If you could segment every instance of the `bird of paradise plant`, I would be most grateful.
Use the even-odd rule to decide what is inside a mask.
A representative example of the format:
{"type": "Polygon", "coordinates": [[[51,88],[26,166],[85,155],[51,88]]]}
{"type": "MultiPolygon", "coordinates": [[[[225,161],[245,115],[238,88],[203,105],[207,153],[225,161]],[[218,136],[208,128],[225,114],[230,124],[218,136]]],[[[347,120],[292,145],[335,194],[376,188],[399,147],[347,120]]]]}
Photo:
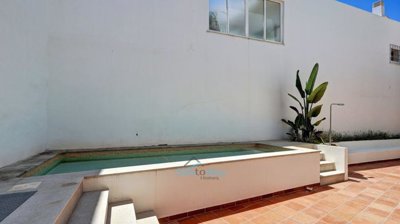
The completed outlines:
{"type": "Polygon", "coordinates": [[[321,111],[323,104],[316,105],[322,98],[328,86],[328,82],[324,82],[314,89],[314,85],[317,77],[319,68],[318,62],[313,68],[308,80],[304,89],[299,75],[300,71],[298,69],[296,77],[296,87],[302,99],[300,100],[293,95],[289,93],[288,95],[299,104],[299,107],[293,106],[289,107],[297,114],[294,121],[282,119],[282,121],[291,127],[291,131],[287,133],[290,137],[292,141],[297,141],[314,143],[323,141],[321,137],[322,131],[317,130],[316,127],[320,125],[326,119],[325,117],[314,122],[313,123],[314,118],[318,117],[321,111]]]}

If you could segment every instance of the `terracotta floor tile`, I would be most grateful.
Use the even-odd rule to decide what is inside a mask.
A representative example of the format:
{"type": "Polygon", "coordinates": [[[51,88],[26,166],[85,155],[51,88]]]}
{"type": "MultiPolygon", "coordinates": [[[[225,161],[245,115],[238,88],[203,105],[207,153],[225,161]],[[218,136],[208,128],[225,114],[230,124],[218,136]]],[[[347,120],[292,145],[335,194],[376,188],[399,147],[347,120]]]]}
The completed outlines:
{"type": "Polygon", "coordinates": [[[330,215],[328,215],[324,217],[323,216],[322,221],[323,221],[330,224],[345,224],[348,222],[345,220],[341,219],[341,218],[330,215]]]}
{"type": "Polygon", "coordinates": [[[290,217],[296,214],[297,212],[297,211],[289,207],[282,205],[283,206],[279,206],[273,209],[272,210],[272,211],[281,216],[288,217],[290,217]]]}
{"type": "Polygon", "coordinates": [[[284,220],[286,218],[284,217],[279,215],[271,211],[269,211],[262,215],[250,220],[252,223],[259,224],[274,224],[284,220]]]}
{"type": "Polygon", "coordinates": [[[325,199],[322,200],[318,202],[314,205],[311,207],[313,208],[321,210],[325,212],[329,212],[336,208],[339,205],[335,203],[325,199]]]}
{"type": "Polygon", "coordinates": [[[279,222],[279,224],[300,224],[290,219],[286,219],[286,220],[279,222]]]}
{"type": "MultiPolygon", "coordinates": [[[[204,222],[201,222],[201,224],[229,224],[231,223],[229,223],[226,221],[222,219],[217,219],[208,221],[204,222]]],[[[244,222],[232,222],[231,224],[241,224],[243,223],[244,224],[244,222]]]]}
{"type": "Polygon", "coordinates": [[[353,219],[353,221],[352,219],[350,223],[353,224],[376,224],[376,222],[374,222],[363,217],[357,217],[353,219]]]}
{"type": "Polygon", "coordinates": [[[328,214],[326,212],[319,209],[318,209],[311,207],[306,209],[303,212],[306,214],[318,219],[328,214]]]}
{"type": "Polygon", "coordinates": [[[387,212],[383,210],[369,207],[363,212],[367,212],[372,214],[383,218],[387,218],[389,216],[390,212],[387,212]]]}
{"type": "Polygon", "coordinates": [[[309,224],[314,223],[319,220],[318,219],[304,213],[305,212],[301,212],[297,214],[290,218],[293,220],[299,223],[300,224],[309,224]]]}
{"type": "Polygon", "coordinates": [[[400,209],[398,208],[394,210],[389,217],[389,219],[391,219],[399,221],[400,224],[400,209]]]}
{"type": "Polygon", "coordinates": [[[370,221],[370,222],[377,223],[383,222],[386,218],[387,217],[383,217],[379,215],[377,215],[373,213],[369,210],[370,211],[364,211],[360,214],[356,216],[359,217],[360,217],[370,221]]]}
{"type": "MultiPolygon", "coordinates": [[[[258,216],[264,214],[262,213],[261,213],[256,210],[246,210],[248,211],[239,212],[241,213],[237,213],[233,216],[237,216],[248,219],[252,219],[258,216]]],[[[229,216],[227,217],[233,217],[231,216],[233,215],[229,216]]]]}
{"type": "Polygon", "coordinates": [[[388,219],[382,224],[399,224],[399,221],[397,220],[392,219],[388,219]]]}
{"type": "Polygon", "coordinates": [[[307,207],[304,207],[306,206],[300,204],[296,202],[290,202],[284,205],[296,211],[299,211],[307,207]]]}
{"type": "Polygon", "coordinates": [[[230,215],[232,216],[227,216],[219,219],[225,221],[226,223],[233,224],[238,224],[245,223],[249,220],[245,217],[240,215],[230,215]]]}
{"type": "Polygon", "coordinates": [[[347,205],[342,205],[344,206],[340,206],[329,214],[331,215],[338,218],[339,219],[347,221],[349,221],[363,210],[361,209],[352,207],[347,205]]]}

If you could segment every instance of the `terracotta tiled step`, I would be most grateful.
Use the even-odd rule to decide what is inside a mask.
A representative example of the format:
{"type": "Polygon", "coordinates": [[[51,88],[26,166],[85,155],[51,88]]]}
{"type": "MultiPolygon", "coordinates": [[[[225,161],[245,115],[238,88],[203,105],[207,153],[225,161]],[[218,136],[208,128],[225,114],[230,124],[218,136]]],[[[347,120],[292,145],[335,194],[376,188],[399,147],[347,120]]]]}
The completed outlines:
{"type": "Polygon", "coordinates": [[[345,173],[341,171],[327,171],[329,172],[324,172],[320,173],[320,184],[322,185],[326,185],[340,182],[344,181],[345,177],[345,173]]]}
{"type": "Polygon", "coordinates": [[[159,224],[158,218],[157,218],[156,214],[152,211],[148,211],[146,212],[138,213],[137,216],[137,221],[136,219],[137,224],[159,224]]]}
{"type": "Polygon", "coordinates": [[[131,201],[125,201],[121,202],[109,204],[108,217],[107,223],[110,224],[136,224],[136,216],[133,202],[131,201]]]}
{"type": "Polygon", "coordinates": [[[335,163],[336,162],[326,161],[320,161],[320,172],[336,171],[334,170],[336,170],[335,163]]]}
{"type": "Polygon", "coordinates": [[[100,223],[105,223],[107,218],[108,200],[109,190],[105,190],[103,191],[97,191],[87,192],[83,193],[76,206],[69,220],[68,224],[77,224],[100,223]]]}

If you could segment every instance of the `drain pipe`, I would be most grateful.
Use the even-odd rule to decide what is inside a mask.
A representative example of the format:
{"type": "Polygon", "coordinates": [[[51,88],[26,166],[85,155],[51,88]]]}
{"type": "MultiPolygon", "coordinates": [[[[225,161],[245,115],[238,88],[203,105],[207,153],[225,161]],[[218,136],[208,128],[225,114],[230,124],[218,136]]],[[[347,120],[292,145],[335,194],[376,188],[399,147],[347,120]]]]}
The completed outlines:
{"type": "Polygon", "coordinates": [[[329,135],[329,145],[332,145],[332,107],[335,106],[344,106],[344,104],[342,103],[332,103],[330,106],[330,120],[329,135]]]}

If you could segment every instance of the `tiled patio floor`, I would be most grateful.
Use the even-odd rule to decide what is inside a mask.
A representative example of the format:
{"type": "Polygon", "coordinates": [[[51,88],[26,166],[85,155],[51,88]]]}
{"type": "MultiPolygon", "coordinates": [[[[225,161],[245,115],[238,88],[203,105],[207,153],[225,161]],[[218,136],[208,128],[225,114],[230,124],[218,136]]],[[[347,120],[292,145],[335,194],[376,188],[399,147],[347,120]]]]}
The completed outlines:
{"type": "Polygon", "coordinates": [[[304,191],[282,196],[250,202],[245,202],[237,206],[222,209],[192,216],[168,222],[170,224],[191,224],[195,223],[222,224],[233,223],[266,224],[273,223],[288,224],[319,223],[323,224],[346,223],[368,224],[373,223],[396,224],[400,224],[400,160],[361,165],[354,166],[350,167],[349,176],[349,181],[342,183],[321,187],[313,192],[308,192],[304,191]]]}

